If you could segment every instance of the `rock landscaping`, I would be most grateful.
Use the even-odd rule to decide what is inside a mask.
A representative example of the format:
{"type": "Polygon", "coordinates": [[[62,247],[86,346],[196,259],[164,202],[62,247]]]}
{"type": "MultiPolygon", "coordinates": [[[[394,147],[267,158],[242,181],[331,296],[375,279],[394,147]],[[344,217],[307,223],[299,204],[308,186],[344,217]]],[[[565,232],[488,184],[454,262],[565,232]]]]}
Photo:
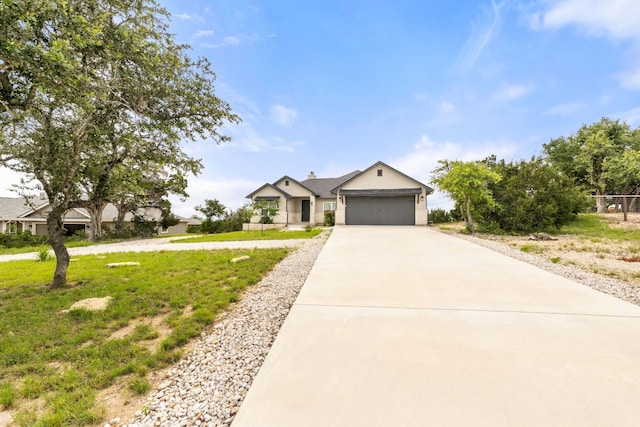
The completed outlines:
{"type": "MultiPolygon", "coordinates": [[[[230,426],[253,380],[264,360],[274,340],[328,235],[325,233],[317,238],[303,242],[302,246],[284,260],[258,284],[246,292],[243,298],[218,321],[215,326],[194,343],[189,354],[175,366],[155,376],[155,388],[133,418],[120,417],[113,418],[104,427],[181,426],[230,426]]],[[[502,242],[453,233],[455,237],[466,239],[495,251],[539,267],[634,304],[640,305],[640,287],[604,276],[588,272],[574,266],[555,263],[543,257],[523,252],[502,242]]]]}
{"type": "Polygon", "coordinates": [[[213,328],[205,333],[192,345],[188,355],[171,368],[154,376],[155,388],[131,420],[123,416],[112,417],[105,427],[180,426],[229,426],[272,344],[328,236],[326,232],[316,238],[303,241],[298,249],[282,261],[256,285],[246,291],[241,300],[218,320],[213,328]]]}

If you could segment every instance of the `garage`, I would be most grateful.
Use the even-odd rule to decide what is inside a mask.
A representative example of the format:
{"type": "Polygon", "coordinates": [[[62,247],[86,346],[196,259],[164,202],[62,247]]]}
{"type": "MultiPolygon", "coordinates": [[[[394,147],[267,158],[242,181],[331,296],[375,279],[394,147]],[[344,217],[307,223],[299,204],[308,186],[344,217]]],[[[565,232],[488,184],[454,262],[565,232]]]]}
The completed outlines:
{"type": "Polygon", "coordinates": [[[346,225],[415,225],[415,195],[387,195],[383,196],[371,194],[366,196],[361,195],[359,196],[354,195],[346,196],[346,225]]]}

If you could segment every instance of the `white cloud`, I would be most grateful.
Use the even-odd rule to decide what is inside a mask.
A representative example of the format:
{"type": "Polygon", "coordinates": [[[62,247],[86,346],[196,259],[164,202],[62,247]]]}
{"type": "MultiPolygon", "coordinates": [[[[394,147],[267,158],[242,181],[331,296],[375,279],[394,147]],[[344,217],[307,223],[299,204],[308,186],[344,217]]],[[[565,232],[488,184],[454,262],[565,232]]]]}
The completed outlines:
{"type": "Polygon", "coordinates": [[[240,179],[217,177],[200,177],[190,177],[187,192],[190,196],[186,201],[182,201],[176,196],[171,196],[170,199],[173,213],[187,218],[199,213],[195,210],[195,206],[203,205],[205,199],[218,199],[223,205],[234,211],[250,201],[244,197],[249,193],[258,188],[265,183],[244,179],[240,179]]]}
{"type": "Polygon", "coordinates": [[[615,76],[620,82],[621,86],[626,89],[633,90],[640,90],[640,63],[634,68],[628,69],[624,71],[618,72],[615,76]]]}
{"type": "Polygon", "coordinates": [[[571,103],[565,103],[556,105],[543,113],[549,115],[553,115],[564,116],[573,114],[583,109],[586,106],[582,103],[575,102],[571,103]]]}
{"type": "Polygon", "coordinates": [[[236,126],[229,128],[227,133],[232,137],[231,141],[220,146],[223,148],[239,148],[242,150],[252,152],[263,152],[276,151],[293,152],[295,146],[300,144],[288,143],[280,137],[274,137],[264,136],[253,128],[252,124],[245,121],[236,126]]]}
{"type": "Polygon", "coordinates": [[[532,88],[530,86],[519,84],[503,84],[501,88],[492,95],[492,99],[501,102],[509,102],[522,97],[526,95],[532,91],[532,88]]]}
{"type": "Polygon", "coordinates": [[[614,39],[626,39],[631,38],[640,40],[640,26],[638,20],[640,16],[640,3],[636,0],[561,0],[549,2],[548,9],[538,14],[538,26],[549,28],[559,28],[571,25],[575,26],[586,34],[599,37],[608,37],[614,39]]]}
{"type": "Polygon", "coordinates": [[[482,53],[499,31],[502,19],[502,9],[506,3],[497,3],[492,0],[490,9],[484,8],[482,15],[479,19],[472,23],[471,34],[459,54],[455,66],[462,71],[467,71],[473,67],[482,53]]]}
{"type": "Polygon", "coordinates": [[[640,107],[637,107],[627,111],[614,114],[613,117],[619,117],[623,121],[627,122],[632,127],[636,126],[636,127],[640,125],[640,107]]]}
{"type": "Polygon", "coordinates": [[[627,60],[632,64],[627,69],[613,75],[619,80],[622,87],[631,90],[640,90],[640,64],[637,59],[640,48],[640,0],[554,0],[546,3],[546,8],[531,15],[530,24],[533,29],[556,29],[571,26],[575,27],[582,35],[606,38],[617,41],[630,41],[633,45],[627,56],[627,60]]]}
{"type": "Polygon", "coordinates": [[[19,185],[21,178],[25,178],[25,175],[15,172],[7,168],[0,167],[0,197],[19,197],[19,194],[11,190],[13,189],[12,185],[19,185]]]}
{"type": "Polygon", "coordinates": [[[440,103],[440,110],[445,113],[450,113],[455,111],[456,110],[456,106],[452,103],[447,101],[444,101],[440,103]]]}
{"type": "MultiPolygon", "coordinates": [[[[438,160],[454,160],[469,161],[480,160],[490,155],[494,154],[500,159],[510,160],[516,151],[516,145],[507,142],[495,141],[477,141],[464,143],[448,141],[434,141],[427,135],[422,135],[419,142],[414,145],[414,149],[405,155],[392,161],[390,165],[430,186],[431,173],[438,165],[438,160]]],[[[441,207],[447,209],[451,209],[452,203],[447,196],[436,189],[435,193],[428,198],[429,209],[441,207]]]]}
{"type": "Polygon", "coordinates": [[[271,106],[270,113],[270,118],[276,123],[283,126],[288,126],[296,120],[298,116],[297,110],[289,108],[279,104],[271,106]]]}
{"type": "Polygon", "coordinates": [[[235,46],[254,43],[260,41],[260,37],[254,34],[250,35],[246,34],[236,34],[238,35],[225,36],[220,43],[201,43],[200,46],[207,48],[220,48],[230,46],[235,46]]]}
{"type": "Polygon", "coordinates": [[[197,21],[202,22],[204,21],[202,17],[195,15],[184,13],[180,13],[182,14],[178,14],[172,15],[184,21],[189,21],[193,20],[197,21]]]}
{"type": "Polygon", "coordinates": [[[193,39],[200,38],[208,37],[213,35],[215,34],[215,30],[198,30],[192,37],[193,39]]]}

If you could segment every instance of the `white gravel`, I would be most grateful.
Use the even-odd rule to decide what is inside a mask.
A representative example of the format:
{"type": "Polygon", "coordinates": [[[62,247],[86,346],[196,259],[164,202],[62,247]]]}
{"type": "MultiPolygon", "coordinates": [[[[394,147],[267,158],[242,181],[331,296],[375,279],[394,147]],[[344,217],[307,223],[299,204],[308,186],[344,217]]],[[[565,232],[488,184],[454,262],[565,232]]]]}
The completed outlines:
{"type": "Polygon", "coordinates": [[[640,306],[640,288],[617,280],[612,278],[588,272],[575,267],[560,264],[556,264],[544,258],[526,253],[497,242],[458,233],[447,233],[447,234],[470,241],[479,245],[554,273],[604,293],[640,306]]]}
{"type": "MultiPolygon", "coordinates": [[[[143,407],[137,411],[134,420],[113,419],[104,426],[126,426],[131,427],[154,426],[229,426],[256,375],[328,236],[328,231],[312,239],[295,241],[299,248],[282,261],[257,284],[246,291],[241,300],[218,321],[212,329],[202,334],[201,338],[194,343],[188,355],[167,371],[160,373],[161,381],[158,389],[152,392],[143,407]]],[[[272,243],[277,247],[284,240],[272,243]]]]}

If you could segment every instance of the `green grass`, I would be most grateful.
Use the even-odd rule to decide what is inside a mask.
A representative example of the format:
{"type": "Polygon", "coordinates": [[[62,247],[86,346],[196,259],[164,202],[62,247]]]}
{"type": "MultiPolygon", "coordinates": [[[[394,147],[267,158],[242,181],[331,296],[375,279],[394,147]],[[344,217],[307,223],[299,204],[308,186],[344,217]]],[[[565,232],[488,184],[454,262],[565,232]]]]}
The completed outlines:
{"type": "Polygon", "coordinates": [[[520,251],[527,253],[534,253],[539,254],[544,253],[546,249],[543,247],[538,245],[532,244],[525,244],[520,247],[520,251]]]}
{"type": "Polygon", "coordinates": [[[95,394],[120,379],[127,379],[130,393],[144,393],[149,387],[146,372],[158,369],[180,358],[182,346],[213,322],[217,313],[239,298],[242,291],[255,283],[288,253],[286,249],[255,249],[249,250],[194,251],[142,253],[123,253],[81,257],[69,266],[67,287],[55,291],[48,287],[56,262],[17,261],[4,263],[0,269],[0,406],[17,408],[16,422],[21,425],[50,426],[73,426],[94,424],[100,422],[103,413],[95,394]],[[85,310],[63,311],[77,301],[87,298],[106,296],[113,298],[105,312],[93,312],[85,310]],[[163,316],[171,332],[161,339],[149,320],[156,316],[163,316]],[[135,319],[141,320],[131,334],[112,339],[112,334],[131,323],[135,319]],[[106,268],[105,263],[137,261],[141,266],[106,268]],[[249,254],[249,260],[231,264],[231,258],[249,254]],[[33,410],[36,399],[44,403],[44,413],[33,410]],[[155,338],[158,342],[150,349],[149,344],[155,338]]]}
{"type": "MultiPolygon", "coordinates": [[[[51,249],[51,245],[39,246],[32,246],[16,248],[10,248],[0,247],[0,255],[16,254],[34,252],[39,252],[43,248],[51,249]]],[[[95,245],[95,243],[87,240],[76,240],[72,241],[66,242],[66,247],[68,248],[90,246],[95,245]]]]}
{"type": "Polygon", "coordinates": [[[304,230],[286,231],[282,231],[277,229],[273,229],[261,231],[241,231],[225,233],[203,235],[198,237],[183,239],[172,241],[172,243],[185,243],[206,242],[229,241],[267,240],[276,240],[303,239],[315,237],[322,232],[322,228],[315,228],[309,231],[304,230]]]}
{"type": "Polygon", "coordinates": [[[597,214],[580,214],[575,221],[562,227],[558,232],[562,234],[571,234],[584,237],[589,239],[593,242],[600,242],[600,239],[608,239],[635,242],[640,242],[640,229],[628,230],[610,227],[605,218],[597,214]]]}

